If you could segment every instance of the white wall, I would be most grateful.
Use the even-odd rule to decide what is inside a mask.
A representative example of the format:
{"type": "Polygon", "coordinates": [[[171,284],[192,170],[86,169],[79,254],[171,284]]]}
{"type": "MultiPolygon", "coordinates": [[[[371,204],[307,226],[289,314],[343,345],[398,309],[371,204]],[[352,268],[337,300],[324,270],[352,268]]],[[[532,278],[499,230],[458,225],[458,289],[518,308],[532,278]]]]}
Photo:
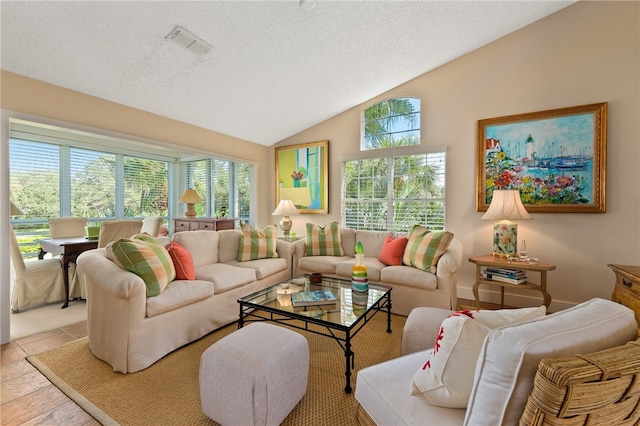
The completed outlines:
{"type": "MultiPolygon", "coordinates": [[[[580,2],[402,85],[375,99],[283,141],[278,146],[330,139],[330,215],[295,216],[293,231],[304,233],[304,222],[323,224],[340,219],[340,157],[359,153],[360,115],[363,109],[384,98],[408,95],[421,97],[422,141],[423,146],[447,146],[447,229],[455,233],[465,246],[465,256],[459,280],[459,296],[471,299],[475,270],[468,257],[490,253],[492,223],[480,219],[483,213],[475,211],[476,177],[476,125],[482,119],[608,101],[608,135],[606,192],[607,210],[605,214],[533,213],[534,220],[519,222],[519,237],[526,240],[530,255],[557,265],[557,270],[548,274],[548,289],[553,298],[552,311],[595,297],[610,298],[615,276],[606,264],[640,264],[640,175],[638,169],[640,154],[640,15],[638,2],[580,2]]],[[[522,305],[540,304],[539,292],[523,292],[513,294],[525,296],[507,297],[507,303],[522,305]]],[[[493,287],[481,287],[481,300],[500,301],[493,287]]]]}

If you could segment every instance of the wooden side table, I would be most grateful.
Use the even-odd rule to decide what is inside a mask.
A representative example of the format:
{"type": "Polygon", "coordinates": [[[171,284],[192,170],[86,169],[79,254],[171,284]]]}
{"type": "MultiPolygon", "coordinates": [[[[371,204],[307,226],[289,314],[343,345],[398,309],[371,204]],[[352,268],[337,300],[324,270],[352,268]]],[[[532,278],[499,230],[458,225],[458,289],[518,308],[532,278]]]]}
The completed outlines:
{"type": "Polygon", "coordinates": [[[473,287],[473,291],[475,299],[476,307],[480,307],[478,288],[480,284],[499,286],[501,293],[501,308],[504,308],[504,292],[505,288],[533,290],[541,291],[545,305],[548,309],[551,302],[551,295],[546,291],[547,281],[547,271],[555,270],[556,266],[548,263],[537,261],[533,262],[515,261],[510,261],[505,258],[491,255],[484,255],[468,258],[469,262],[476,264],[476,279],[473,287]],[[507,269],[521,270],[529,272],[538,272],[540,275],[540,284],[528,281],[529,277],[527,277],[527,282],[522,284],[514,284],[493,280],[484,279],[481,275],[481,267],[489,267],[507,269]]]}

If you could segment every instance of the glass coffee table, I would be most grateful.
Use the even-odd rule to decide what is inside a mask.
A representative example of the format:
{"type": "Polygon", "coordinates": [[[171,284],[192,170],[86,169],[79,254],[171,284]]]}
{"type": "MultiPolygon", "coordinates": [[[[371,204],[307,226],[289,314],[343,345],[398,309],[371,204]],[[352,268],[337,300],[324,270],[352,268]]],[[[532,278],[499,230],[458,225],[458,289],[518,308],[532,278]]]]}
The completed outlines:
{"type": "Polygon", "coordinates": [[[246,322],[259,321],[270,321],[332,338],[337,341],[344,352],[346,369],[345,373],[346,379],[345,393],[351,393],[351,370],[354,366],[354,353],[351,346],[351,340],[369,321],[378,311],[387,311],[387,332],[391,334],[391,287],[370,284],[368,293],[352,293],[350,281],[324,277],[321,283],[316,284],[310,283],[308,276],[299,276],[238,299],[240,310],[238,328],[242,328],[246,322]],[[291,293],[314,290],[328,290],[335,296],[336,302],[327,305],[292,306],[291,293]],[[312,324],[320,327],[309,328],[312,324]]]}

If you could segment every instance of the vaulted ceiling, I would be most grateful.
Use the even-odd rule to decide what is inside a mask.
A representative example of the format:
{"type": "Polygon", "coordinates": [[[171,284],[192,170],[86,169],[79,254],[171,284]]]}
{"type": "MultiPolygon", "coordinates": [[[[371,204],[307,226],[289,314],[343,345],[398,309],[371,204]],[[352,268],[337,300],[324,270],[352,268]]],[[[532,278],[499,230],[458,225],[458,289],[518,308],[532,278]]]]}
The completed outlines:
{"type": "Polygon", "coordinates": [[[575,1],[334,1],[324,0],[234,1],[2,1],[0,5],[1,29],[1,69],[267,146],[297,133],[563,8],[575,1]],[[165,39],[177,26],[182,27],[211,46],[207,54],[195,53],[165,39]]]}

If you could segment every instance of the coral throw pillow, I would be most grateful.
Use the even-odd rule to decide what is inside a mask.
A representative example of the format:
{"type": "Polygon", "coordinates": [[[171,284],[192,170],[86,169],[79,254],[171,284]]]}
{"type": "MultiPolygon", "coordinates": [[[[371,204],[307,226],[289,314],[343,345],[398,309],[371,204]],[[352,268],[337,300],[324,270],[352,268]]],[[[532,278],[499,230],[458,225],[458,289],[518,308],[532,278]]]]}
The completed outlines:
{"type": "Polygon", "coordinates": [[[341,243],[339,226],[338,222],[333,222],[323,227],[321,227],[315,224],[309,223],[306,224],[306,256],[343,256],[344,254],[341,243]]]}
{"type": "Polygon", "coordinates": [[[175,242],[171,242],[167,247],[167,250],[173,262],[176,273],[176,279],[183,280],[196,280],[195,272],[195,268],[192,256],[183,246],[175,242]]]}
{"type": "Polygon", "coordinates": [[[419,225],[414,225],[410,233],[405,251],[403,257],[403,264],[436,274],[436,266],[440,258],[446,251],[454,236],[453,232],[441,231],[433,232],[419,225]]]}
{"type": "Polygon", "coordinates": [[[486,336],[492,329],[506,325],[522,323],[545,315],[547,309],[544,305],[537,308],[507,309],[500,310],[460,311],[449,316],[442,323],[435,344],[434,348],[425,364],[414,374],[412,386],[412,394],[420,396],[432,405],[453,408],[466,408],[473,385],[475,368],[477,360],[486,336]]]}
{"type": "Polygon", "coordinates": [[[406,237],[395,238],[395,239],[391,236],[387,236],[384,241],[383,246],[379,255],[378,260],[383,263],[390,266],[398,266],[402,265],[402,260],[403,256],[408,240],[406,237]]]}
{"type": "Polygon", "coordinates": [[[247,224],[241,224],[241,230],[240,243],[238,248],[237,261],[241,262],[267,258],[274,258],[278,257],[277,248],[277,228],[275,224],[266,226],[261,229],[257,229],[247,224]]]}

